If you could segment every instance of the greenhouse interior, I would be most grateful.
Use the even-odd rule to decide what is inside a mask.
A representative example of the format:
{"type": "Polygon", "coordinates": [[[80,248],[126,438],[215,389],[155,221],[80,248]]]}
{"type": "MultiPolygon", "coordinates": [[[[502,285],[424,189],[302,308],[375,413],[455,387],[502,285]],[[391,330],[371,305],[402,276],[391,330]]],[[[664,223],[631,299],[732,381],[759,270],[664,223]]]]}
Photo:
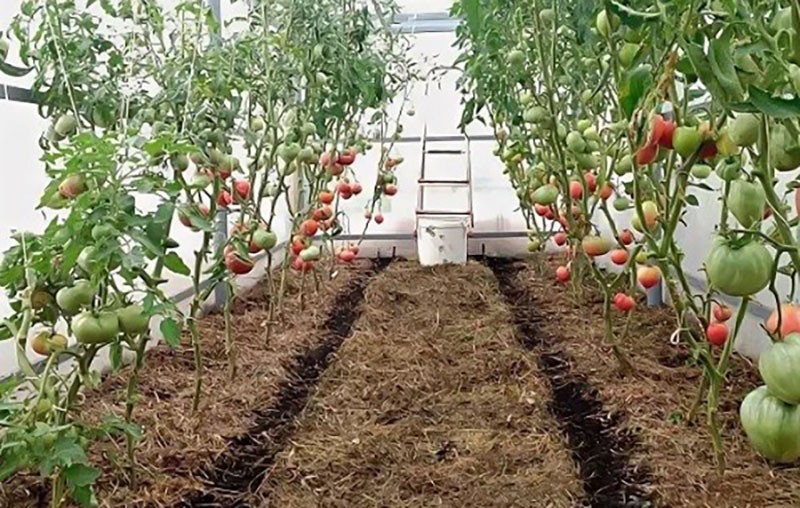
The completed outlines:
{"type": "Polygon", "coordinates": [[[796,295],[800,256],[800,1],[782,0],[6,0],[0,10],[0,143],[12,181],[0,202],[0,508],[126,507],[327,508],[464,507],[800,507],[800,305],[796,295]]]}

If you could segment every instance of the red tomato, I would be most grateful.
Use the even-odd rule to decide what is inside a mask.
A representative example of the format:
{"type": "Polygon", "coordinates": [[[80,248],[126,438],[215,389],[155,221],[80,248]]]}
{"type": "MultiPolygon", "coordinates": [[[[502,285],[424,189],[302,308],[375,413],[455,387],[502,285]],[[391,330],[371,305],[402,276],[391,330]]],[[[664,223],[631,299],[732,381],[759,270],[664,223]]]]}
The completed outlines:
{"type": "MultiPolygon", "coordinates": [[[[320,159],[320,165],[327,168],[331,166],[331,160],[332,160],[330,152],[326,151],[321,154],[320,159]]],[[[334,153],[334,158],[335,156],[335,151],[334,153]]]]}
{"type": "Polygon", "coordinates": [[[577,200],[581,198],[583,194],[583,187],[581,183],[577,181],[571,181],[569,184],[569,193],[572,198],[577,200]]]}
{"type": "Polygon", "coordinates": [[[723,323],[710,323],[706,330],[708,342],[715,346],[720,346],[724,345],[728,338],[729,332],[727,325],[723,323]]]}
{"type": "Polygon", "coordinates": [[[245,200],[250,197],[251,188],[250,183],[246,180],[237,180],[233,182],[234,199],[237,203],[245,200]]]}
{"type": "Polygon", "coordinates": [[[386,184],[384,187],[384,193],[388,196],[395,196],[398,190],[397,186],[393,184],[386,184]]]}
{"type": "Polygon", "coordinates": [[[554,213],[552,209],[548,207],[546,211],[545,218],[549,220],[553,220],[555,217],[554,213]]]}
{"type": "Polygon", "coordinates": [[[570,271],[568,267],[564,266],[559,266],[556,270],[556,279],[560,282],[567,282],[570,278],[570,271]]]}
{"type": "Polygon", "coordinates": [[[254,264],[252,260],[248,258],[244,258],[235,252],[232,252],[225,256],[225,263],[228,270],[235,274],[240,275],[249,273],[254,268],[254,264]]]}
{"type": "Polygon", "coordinates": [[[311,271],[314,267],[314,262],[310,261],[305,263],[300,257],[296,257],[292,263],[292,268],[298,271],[307,272],[311,271]]]}
{"type": "Polygon", "coordinates": [[[597,183],[596,176],[592,172],[588,172],[584,174],[584,179],[587,186],[588,191],[591,193],[595,192],[597,187],[597,183]]]}
{"type": "Polygon", "coordinates": [[[726,305],[722,305],[714,304],[713,307],[713,314],[716,320],[720,322],[724,322],[729,320],[732,316],[732,309],[726,305]]]}
{"type": "Polygon", "coordinates": [[[295,239],[292,243],[291,249],[293,254],[295,255],[299,255],[301,251],[303,251],[306,246],[304,241],[295,239]]]}
{"type": "Polygon", "coordinates": [[[665,148],[669,149],[673,149],[673,139],[676,127],[676,123],[672,121],[668,121],[665,126],[664,131],[659,141],[659,145],[665,148]]]}
{"type": "Polygon", "coordinates": [[[381,224],[384,222],[384,218],[382,214],[381,213],[378,213],[374,215],[374,220],[376,224],[381,224]]]}
{"type": "Polygon", "coordinates": [[[641,266],[637,272],[637,278],[639,282],[645,289],[649,289],[653,287],[658,284],[661,279],[661,274],[658,268],[650,266],[641,266]]]}
{"type": "Polygon", "coordinates": [[[649,144],[640,148],[636,153],[636,161],[638,165],[643,166],[648,165],[654,162],[657,157],[658,151],[658,144],[649,145],[649,144]]]}
{"type": "Polygon", "coordinates": [[[567,239],[567,237],[566,233],[562,232],[557,232],[553,237],[554,243],[558,246],[562,246],[566,243],[567,239]]]}
{"type": "Polygon", "coordinates": [[[332,204],[334,197],[333,193],[332,193],[328,191],[322,191],[319,195],[319,199],[321,203],[327,205],[332,204]]]}
{"type": "Polygon", "coordinates": [[[350,184],[350,189],[352,194],[354,195],[358,195],[362,192],[363,188],[361,184],[357,182],[353,182],[355,183],[350,184]]]}
{"type": "Polygon", "coordinates": [[[218,195],[216,201],[218,206],[223,208],[227,208],[232,202],[232,197],[230,193],[226,190],[221,190],[218,195]]]}
{"type": "Polygon", "coordinates": [[[338,257],[341,261],[346,263],[350,263],[355,259],[356,255],[352,250],[344,250],[340,252],[338,257]]]}
{"type": "Polygon", "coordinates": [[[327,166],[326,169],[327,173],[333,176],[338,176],[342,174],[344,170],[343,166],[338,163],[334,163],[334,164],[327,166]]]}
{"type": "Polygon", "coordinates": [[[617,293],[614,298],[614,304],[617,309],[622,312],[628,312],[635,307],[635,300],[631,297],[623,293],[617,293]]]}
{"type": "Polygon", "coordinates": [[[336,186],[336,189],[339,194],[352,194],[352,188],[350,184],[345,180],[341,180],[336,186]]]}
{"type": "Polygon", "coordinates": [[[303,222],[300,227],[300,230],[305,236],[310,237],[314,236],[318,230],[318,222],[312,219],[310,219],[303,222]]]}
{"type": "MultiPolygon", "coordinates": [[[[781,304],[780,329],[779,338],[783,338],[792,333],[800,332],[800,306],[793,304],[781,304]]],[[[765,324],[765,328],[769,333],[774,334],[778,329],[778,324],[779,318],[777,309],[772,312],[765,324]]]]}
{"type": "Polygon", "coordinates": [[[625,249],[614,249],[610,254],[610,258],[613,263],[617,265],[623,265],[628,262],[629,256],[629,252],[625,249]]]}
{"type": "Polygon", "coordinates": [[[619,235],[621,243],[624,245],[630,245],[633,241],[634,240],[633,235],[631,231],[627,229],[626,229],[622,231],[621,231],[619,235]]]}
{"type": "Polygon", "coordinates": [[[540,216],[546,216],[549,209],[546,205],[536,204],[534,206],[535,213],[540,216]]]}
{"type": "Polygon", "coordinates": [[[715,142],[711,141],[707,141],[701,147],[699,155],[702,160],[706,161],[714,158],[717,154],[718,149],[715,142]]]}
{"type": "Polygon", "coordinates": [[[343,166],[348,166],[353,164],[356,158],[356,151],[352,149],[345,149],[338,157],[337,162],[343,166]]]}

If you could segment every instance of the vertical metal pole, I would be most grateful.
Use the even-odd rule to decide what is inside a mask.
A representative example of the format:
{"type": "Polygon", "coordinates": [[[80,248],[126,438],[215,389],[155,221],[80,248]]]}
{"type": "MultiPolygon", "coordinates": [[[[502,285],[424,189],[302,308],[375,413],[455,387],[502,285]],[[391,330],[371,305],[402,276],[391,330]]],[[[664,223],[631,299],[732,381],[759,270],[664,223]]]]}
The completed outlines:
{"type": "MultiPolygon", "coordinates": [[[[663,296],[663,282],[660,280],[657,285],[647,292],[647,305],[650,307],[656,307],[664,305],[663,296]]],[[[662,104],[661,113],[665,120],[673,120],[674,118],[672,103],[666,102],[662,104]]],[[[662,165],[658,164],[654,169],[654,177],[659,180],[663,178],[662,165]]],[[[662,275],[667,276],[667,273],[662,275]]]]}
{"type": "Polygon", "coordinates": [[[221,11],[221,5],[220,0],[209,0],[209,4],[213,15],[217,21],[222,22],[221,11]]]}

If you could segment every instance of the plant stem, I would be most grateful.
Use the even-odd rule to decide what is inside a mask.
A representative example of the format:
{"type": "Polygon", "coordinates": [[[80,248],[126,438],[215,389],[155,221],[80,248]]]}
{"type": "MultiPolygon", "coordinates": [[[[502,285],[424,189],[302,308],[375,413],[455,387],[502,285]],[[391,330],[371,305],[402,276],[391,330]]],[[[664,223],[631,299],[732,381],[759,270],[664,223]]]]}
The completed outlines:
{"type": "MultiPolygon", "coordinates": [[[[131,425],[136,400],[136,393],[138,389],[140,371],[144,363],[146,345],[149,338],[145,333],[137,339],[135,352],[136,356],[133,371],[128,381],[125,414],[125,421],[127,425],[131,425]]],[[[131,488],[136,489],[135,462],[135,449],[136,441],[131,433],[126,428],[126,444],[129,472],[129,479],[131,488]]]]}

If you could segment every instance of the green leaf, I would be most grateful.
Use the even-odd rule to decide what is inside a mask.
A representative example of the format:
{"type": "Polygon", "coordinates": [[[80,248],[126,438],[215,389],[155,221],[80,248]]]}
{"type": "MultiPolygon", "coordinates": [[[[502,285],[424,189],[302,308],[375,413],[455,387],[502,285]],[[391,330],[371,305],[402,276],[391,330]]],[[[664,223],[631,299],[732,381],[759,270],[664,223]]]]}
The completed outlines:
{"type": "Polygon", "coordinates": [[[12,65],[0,60],[0,72],[9,76],[16,77],[22,77],[30,73],[34,68],[23,68],[12,65]]]}
{"type": "Polygon", "coordinates": [[[709,44],[709,54],[708,56],[711,67],[719,83],[726,93],[729,100],[740,100],[743,95],[743,90],[737,74],[734,62],[732,57],[731,40],[732,30],[726,30],[722,37],[711,41],[709,44]]]}
{"type": "Polygon", "coordinates": [[[620,104],[626,117],[630,119],[643,98],[644,98],[650,89],[653,81],[652,74],[652,69],[650,65],[641,65],[626,73],[620,85],[619,94],[619,98],[620,104]]]}
{"type": "Polygon", "coordinates": [[[706,86],[713,97],[724,101],[727,95],[724,89],[718,80],[712,68],[709,60],[706,56],[702,47],[696,44],[689,42],[685,42],[683,46],[686,53],[693,66],[695,74],[699,77],[702,83],[706,86]]]}
{"type": "Polygon", "coordinates": [[[110,345],[109,357],[111,366],[113,372],[117,372],[122,364],[122,348],[120,342],[115,342],[110,345]]]}
{"type": "Polygon", "coordinates": [[[94,494],[93,489],[89,486],[85,486],[81,487],[77,487],[72,491],[71,496],[79,505],[85,508],[93,508],[98,506],[99,504],[94,494]]]}
{"type": "Polygon", "coordinates": [[[174,348],[178,346],[180,342],[181,327],[179,325],[173,318],[165,318],[160,324],[160,330],[164,337],[165,342],[170,346],[174,348]]]}
{"type": "Polygon", "coordinates": [[[482,25],[480,0],[461,0],[461,6],[466,18],[468,26],[473,33],[479,33],[482,25]]]}
{"type": "Polygon", "coordinates": [[[75,464],[64,469],[64,475],[67,482],[71,487],[84,487],[90,485],[99,477],[100,473],[98,469],[82,464],[75,464]]]}
{"type": "Polygon", "coordinates": [[[794,97],[787,99],[772,96],[767,92],[757,87],[751,85],[748,90],[750,98],[750,104],[757,110],[771,117],[783,119],[800,117],[800,98],[794,97]]]}
{"type": "Polygon", "coordinates": [[[23,446],[20,450],[18,446],[13,449],[5,450],[0,456],[0,481],[4,481],[13,475],[19,470],[27,466],[28,466],[28,457],[23,446]]]}
{"type": "Polygon", "coordinates": [[[169,252],[164,258],[164,266],[171,271],[180,275],[187,276],[191,274],[191,270],[183,261],[179,255],[174,252],[169,252]]]}
{"type": "Polygon", "coordinates": [[[606,9],[620,18],[621,22],[627,26],[635,29],[647,22],[658,21],[661,17],[661,12],[645,12],[636,10],[616,0],[605,0],[606,9]]]}

